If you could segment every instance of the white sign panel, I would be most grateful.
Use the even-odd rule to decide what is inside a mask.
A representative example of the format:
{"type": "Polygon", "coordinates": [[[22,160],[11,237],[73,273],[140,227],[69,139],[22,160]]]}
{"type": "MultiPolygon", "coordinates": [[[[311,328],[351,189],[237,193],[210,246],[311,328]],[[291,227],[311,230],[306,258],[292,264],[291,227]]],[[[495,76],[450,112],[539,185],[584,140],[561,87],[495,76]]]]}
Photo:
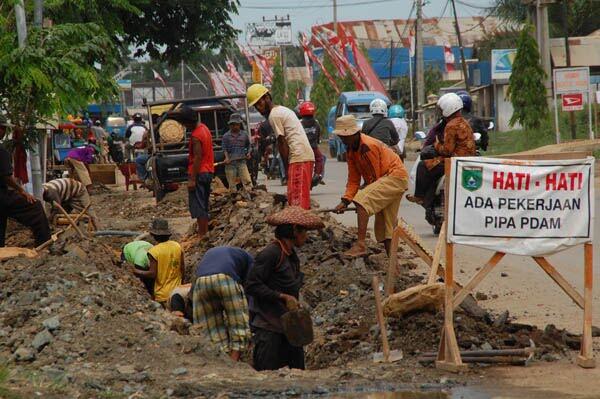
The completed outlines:
{"type": "Polygon", "coordinates": [[[544,161],[528,161],[485,158],[453,157],[449,188],[448,223],[448,242],[474,246],[491,250],[520,255],[541,256],[561,251],[571,246],[591,241],[593,232],[594,206],[594,157],[578,160],[544,161]]]}
{"type": "Polygon", "coordinates": [[[257,23],[248,23],[246,26],[246,41],[252,46],[267,46],[292,45],[292,36],[291,21],[264,21],[257,23]]]}
{"type": "Polygon", "coordinates": [[[511,75],[513,63],[516,56],[517,50],[515,49],[492,49],[491,62],[491,72],[493,80],[502,79],[509,79],[511,75]]]}
{"type": "Polygon", "coordinates": [[[554,89],[555,95],[559,94],[577,92],[583,92],[587,93],[589,90],[590,77],[589,79],[589,67],[578,67],[576,68],[560,68],[554,69],[554,89]]]}

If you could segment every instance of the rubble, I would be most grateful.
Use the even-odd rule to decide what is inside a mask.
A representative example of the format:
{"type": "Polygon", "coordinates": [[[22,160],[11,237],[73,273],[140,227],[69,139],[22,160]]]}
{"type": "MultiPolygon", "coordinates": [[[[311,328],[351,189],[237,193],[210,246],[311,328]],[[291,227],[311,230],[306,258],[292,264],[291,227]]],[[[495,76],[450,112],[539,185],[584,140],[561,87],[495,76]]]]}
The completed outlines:
{"type": "MultiPolygon", "coordinates": [[[[25,398],[35,396],[27,376],[31,370],[70,381],[61,392],[50,392],[47,397],[101,397],[125,392],[142,397],[172,396],[177,397],[216,396],[223,392],[238,392],[242,396],[283,394],[320,394],[348,389],[348,383],[368,384],[370,380],[384,380],[391,384],[402,382],[437,383],[439,376],[435,371],[419,366],[416,359],[419,353],[436,350],[443,322],[443,312],[429,311],[408,314],[399,319],[387,319],[391,349],[403,350],[404,358],[392,371],[373,368],[371,354],[381,351],[371,283],[375,274],[384,280],[388,262],[382,246],[368,241],[369,256],[352,260],[343,256],[355,238],[355,231],[324,215],[325,229],[310,232],[307,244],[298,251],[305,277],[301,300],[310,311],[314,325],[315,341],[305,348],[307,368],[319,371],[314,374],[284,370],[268,373],[254,373],[247,364],[233,364],[228,357],[219,353],[198,325],[191,325],[171,315],[149,297],[140,281],[119,262],[120,249],[131,237],[100,237],[83,240],[72,234],[65,234],[37,259],[15,258],[0,262],[0,360],[16,370],[12,383],[25,398]]],[[[186,252],[186,282],[190,281],[197,262],[208,248],[219,245],[241,246],[254,255],[273,239],[273,228],[265,223],[265,217],[283,207],[273,195],[261,190],[254,190],[249,201],[236,194],[216,195],[211,200],[211,232],[200,242],[193,233],[194,221],[184,221],[190,231],[177,233],[186,252]]],[[[546,360],[563,356],[576,337],[552,327],[540,330],[532,326],[511,323],[507,316],[497,318],[500,322],[492,324],[493,318],[473,301],[471,309],[455,311],[456,335],[462,349],[526,347],[532,339],[546,360]]],[[[125,228],[143,230],[154,216],[173,218],[187,217],[187,192],[180,190],[167,196],[166,201],[147,214],[148,200],[140,201],[145,193],[110,192],[93,197],[94,205],[107,229],[125,228]]],[[[423,283],[423,277],[413,273],[410,251],[401,245],[398,252],[399,276],[396,285],[398,292],[423,283]]],[[[11,245],[32,245],[27,231],[16,228],[8,235],[11,245]]]]}

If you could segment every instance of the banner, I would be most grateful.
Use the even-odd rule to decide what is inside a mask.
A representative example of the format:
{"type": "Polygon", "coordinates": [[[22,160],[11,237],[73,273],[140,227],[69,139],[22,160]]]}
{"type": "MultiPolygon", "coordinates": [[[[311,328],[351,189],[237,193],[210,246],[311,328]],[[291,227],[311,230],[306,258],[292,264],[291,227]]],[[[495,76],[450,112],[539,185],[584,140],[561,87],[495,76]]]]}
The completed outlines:
{"type": "Polygon", "coordinates": [[[388,95],[387,91],[379,79],[368,59],[364,56],[358,47],[356,42],[353,36],[349,35],[348,34],[347,39],[352,49],[357,69],[363,82],[365,83],[366,89],[379,92],[386,96],[388,95]]]}
{"type": "Polygon", "coordinates": [[[473,246],[518,255],[541,256],[561,251],[569,247],[591,241],[593,236],[594,204],[594,157],[577,160],[529,161],[489,158],[453,157],[449,186],[448,221],[448,242],[473,246]]]}
{"type": "Polygon", "coordinates": [[[318,65],[321,71],[326,77],[332,86],[338,96],[341,93],[334,79],[324,66],[320,59],[313,53],[309,46],[309,43],[304,33],[302,33],[300,42],[303,48],[305,53],[318,65]]]}

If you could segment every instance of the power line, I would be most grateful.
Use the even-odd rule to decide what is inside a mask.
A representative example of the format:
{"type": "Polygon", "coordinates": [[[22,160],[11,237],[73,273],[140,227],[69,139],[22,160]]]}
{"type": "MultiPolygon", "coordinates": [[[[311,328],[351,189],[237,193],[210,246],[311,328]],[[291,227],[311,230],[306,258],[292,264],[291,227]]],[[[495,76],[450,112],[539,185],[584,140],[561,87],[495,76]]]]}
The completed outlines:
{"type": "MultiPolygon", "coordinates": [[[[290,6],[248,6],[240,5],[239,8],[251,9],[274,10],[291,10],[311,8],[331,8],[331,4],[316,4],[314,5],[290,6]]],[[[396,0],[374,0],[372,1],[361,1],[338,4],[338,7],[342,7],[355,6],[376,4],[383,3],[388,3],[396,0]]]]}
{"type": "Polygon", "coordinates": [[[488,10],[489,8],[489,6],[483,6],[477,5],[467,2],[463,0],[456,0],[456,2],[462,5],[472,8],[484,10],[488,10]]]}

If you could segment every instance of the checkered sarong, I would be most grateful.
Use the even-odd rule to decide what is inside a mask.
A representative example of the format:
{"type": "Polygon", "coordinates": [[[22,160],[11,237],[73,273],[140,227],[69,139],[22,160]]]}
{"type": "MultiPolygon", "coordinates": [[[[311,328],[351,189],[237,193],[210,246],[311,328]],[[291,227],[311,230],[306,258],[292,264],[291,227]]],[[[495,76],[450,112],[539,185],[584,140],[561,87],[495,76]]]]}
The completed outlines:
{"type": "Polygon", "coordinates": [[[251,335],[249,325],[248,304],[241,285],[236,282],[229,276],[224,274],[197,277],[193,292],[193,315],[194,323],[202,323],[206,328],[212,342],[220,346],[221,350],[228,354],[231,350],[243,351],[247,348],[251,335]]]}

